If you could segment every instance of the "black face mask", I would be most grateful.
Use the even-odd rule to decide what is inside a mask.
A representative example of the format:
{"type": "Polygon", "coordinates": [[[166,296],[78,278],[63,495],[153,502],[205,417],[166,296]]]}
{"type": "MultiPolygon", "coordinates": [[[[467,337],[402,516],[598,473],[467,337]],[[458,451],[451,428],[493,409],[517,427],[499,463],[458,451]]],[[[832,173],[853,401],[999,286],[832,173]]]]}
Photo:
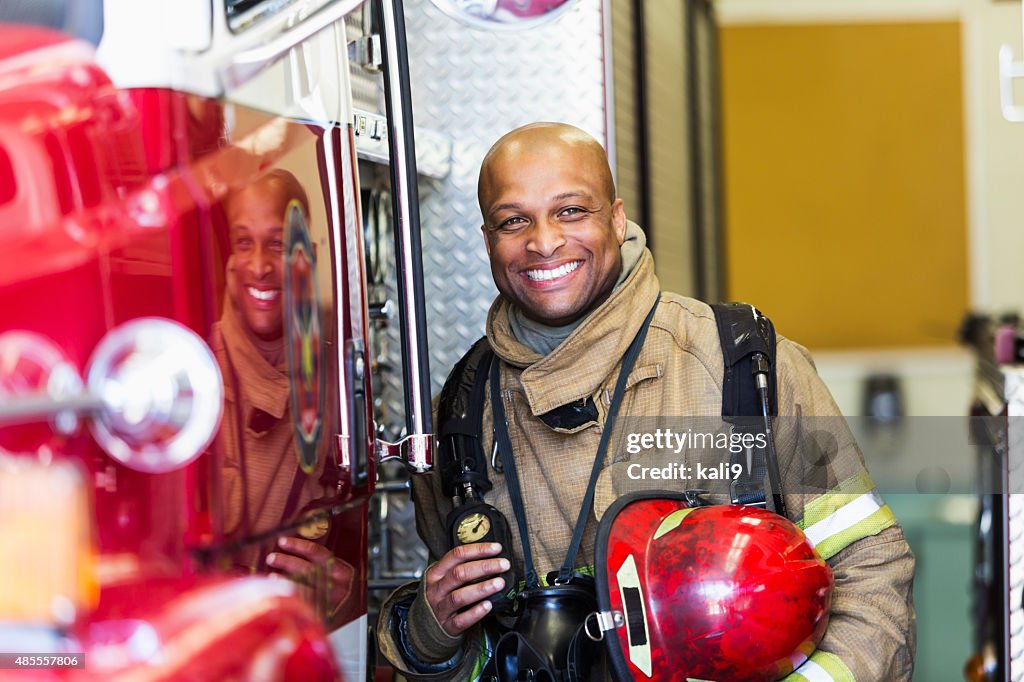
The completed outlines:
{"type": "Polygon", "coordinates": [[[603,677],[602,646],[586,635],[584,624],[587,616],[598,609],[593,578],[576,575],[566,584],[530,588],[520,593],[517,599],[519,612],[514,628],[499,639],[492,657],[481,677],[482,682],[582,682],[603,677]]]}

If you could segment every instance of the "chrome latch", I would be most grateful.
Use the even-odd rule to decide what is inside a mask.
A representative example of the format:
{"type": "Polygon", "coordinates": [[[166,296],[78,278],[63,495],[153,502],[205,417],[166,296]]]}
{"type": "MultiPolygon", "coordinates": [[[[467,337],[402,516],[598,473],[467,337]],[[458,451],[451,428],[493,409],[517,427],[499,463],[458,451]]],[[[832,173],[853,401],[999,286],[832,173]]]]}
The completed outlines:
{"type": "Polygon", "coordinates": [[[375,456],[378,463],[393,460],[401,460],[416,473],[423,473],[433,468],[433,434],[414,434],[406,437],[397,442],[390,442],[375,438],[375,456]]]}
{"type": "Polygon", "coordinates": [[[376,34],[370,34],[357,38],[348,44],[348,54],[350,62],[356,64],[372,69],[379,69],[383,61],[382,52],[382,46],[380,36],[376,34]]]}

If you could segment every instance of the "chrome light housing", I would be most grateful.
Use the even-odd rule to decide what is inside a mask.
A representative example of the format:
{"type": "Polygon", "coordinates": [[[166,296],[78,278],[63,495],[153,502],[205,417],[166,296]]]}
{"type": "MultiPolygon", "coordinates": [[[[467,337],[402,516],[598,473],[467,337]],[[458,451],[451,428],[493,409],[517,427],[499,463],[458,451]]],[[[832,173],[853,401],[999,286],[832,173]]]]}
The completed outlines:
{"type": "Polygon", "coordinates": [[[104,337],[92,355],[86,381],[89,394],[99,399],[101,407],[90,422],[94,437],[109,455],[130,468],[147,473],[164,473],[184,466],[203,453],[216,434],[223,408],[223,384],[218,365],[211,351],[201,338],[181,324],[163,318],[141,318],[116,327],[104,337]]]}

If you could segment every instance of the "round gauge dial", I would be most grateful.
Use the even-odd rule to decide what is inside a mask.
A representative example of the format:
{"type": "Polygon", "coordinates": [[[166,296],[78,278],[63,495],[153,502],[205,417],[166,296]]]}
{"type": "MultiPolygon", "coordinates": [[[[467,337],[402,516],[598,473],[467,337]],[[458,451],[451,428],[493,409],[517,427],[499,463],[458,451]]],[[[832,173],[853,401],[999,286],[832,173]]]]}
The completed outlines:
{"type": "Polygon", "coordinates": [[[468,515],[459,521],[456,531],[456,534],[460,542],[468,544],[480,541],[487,535],[491,528],[491,522],[489,517],[479,512],[468,515]]]}
{"type": "Polygon", "coordinates": [[[328,518],[324,516],[318,516],[308,520],[298,528],[298,532],[301,537],[310,540],[317,540],[327,535],[330,529],[330,522],[328,518]]]}

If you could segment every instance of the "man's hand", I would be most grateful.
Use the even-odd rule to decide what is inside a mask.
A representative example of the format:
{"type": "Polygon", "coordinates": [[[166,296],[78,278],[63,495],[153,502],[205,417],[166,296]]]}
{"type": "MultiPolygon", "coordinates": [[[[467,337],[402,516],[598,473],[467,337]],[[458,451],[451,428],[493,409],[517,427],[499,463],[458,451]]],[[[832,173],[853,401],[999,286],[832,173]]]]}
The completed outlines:
{"type": "Polygon", "coordinates": [[[294,580],[308,587],[311,600],[318,609],[322,608],[324,615],[331,618],[351,593],[354,576],[354,568],[346,562],[334,556],[332,552],[322,545],[302,538],[290,537],[280,537],[278,541],[279,551],[269,554],[266,560],[267,565],[294,580]],[[318,604],[322,600],[327,603],[318,604]]]}
{"type": "Polygon", "coordinates": [[[473,582],[488,576],[499,576],[510,568],[509,561],[503,558],[490,558],[501,552],[501,545],[497,543],[473,543],[459,546],[448,552],[424,573],[424,592],[428,603],[439,623],[450,636],[456,637],[479,621],[490,612],[492,605],[486,598],[505,589],[504,578],[498,577],[480,582],[473,582]]]}

